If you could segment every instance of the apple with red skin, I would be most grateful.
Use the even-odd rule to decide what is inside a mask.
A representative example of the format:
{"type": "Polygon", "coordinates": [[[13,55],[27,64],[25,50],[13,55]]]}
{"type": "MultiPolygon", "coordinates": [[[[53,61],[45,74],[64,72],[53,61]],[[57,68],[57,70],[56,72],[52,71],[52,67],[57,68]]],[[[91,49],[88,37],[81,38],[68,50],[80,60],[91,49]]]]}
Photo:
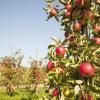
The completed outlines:
{"type": "Polygon", "coordinates": [[[86,7],[87,8],[90,4],[91,0],[75,0],[75,5],[81,7],[86,7]]]}
{"type": "Polygon", "coordinates": [[[83,25],[86,23],[86,19],[84,17],[80,19],[79,22],[82,26],[83,25]]]}
{"type": "Polygon", "coordinates": [[[88,100],[94,100],[93,96],[89,95],[88,96],[88,100]]]}
{"type": "Polygon", "coordinates": [[[73,8],[71,4],[66,4],[65,7],[66,10],[70,12],[71,12],[73,8]]]}
{"type": "Polygon", "coordinates": [[[53,16],[57,16],[57,12],[56,7],[55,9],[54,7],[50,9],[50,15],[53,16]]]}
{"type": "Polygon", "coordinates": [[[93,28],[95,32],[99,32],[100,30],[100,26],[96,25],[93,25],[93,28]]]}
{"type": "Polygon", "coordinates": [[[92,41],[96,43],[94,44],[100,45],[100,37],[95,37],[91,39],[93,40],[92,41]]]}
{"type": "Polygon", "coordinates": [[[68,42],[74,42],[76,38],[75,36],[70,36],[68,40],[70,41],[68,42]]]}
{"type": "Polygon", "coordinates": [[[74,0],[75,5],[81,8],[88,8],[90,5],[92,1],[90,0],[74,0]]]}
{"type": "Polygon", "coordinates": [[[86,93],[81,96],[81,100],[94,100],[93,96],[89,94],[86,93]]]}
{"type": "Polygon", "coordinates": [[[76,31],[80,31],[81,29],[81,24],[79,22],[75,22],[73,26],[74,30],[76,31]]]}
{"type": "Polygon", "coordinates": [[[64,56],[64,55],[66,52],[65,48],[62,46],[58,47],[56,49],[56,55],[60,56],[64,56]]]}
{"type": "Polygon", "coordinates": [[[82,63],[81,63],[79,67],[79,71],[81,76],[84,77],[90,76],[94,75],[94,67],[90,62],[86,61],[82,63]]]}
{"type": "Polygon", "coordinates": [[[84,3],[84,0],[75,0],[75,4],[78,5],[82,5],[83,7],[84,3]]]}
{"type": "Polygon", "coordinates": [[[57,88],[56,87],[53,91],[53,94],[52,95],[57,97],[59,94],[59,92],[57,88]]]}
{"type": "Polygon", "coordinates": [[[51,61],[49,61],[47,65],[47,70],[52,71],[50,70],[54,69],[54,63],[51,61]]]}
{"type": "Polygon", "coordinates": [[[94,17],[92,11],[90,9],[86,9],[83,13],[83,17],[86,19],[93,19],[94,17]]]}
{"type": "Polygon", "coordinates": [[[100,4],[100,0],[95,0],[96,2],[96,3],[100,4]]]}
{"type": "Polygon", "coordinates": [[[60,73],[64,73],[64,67],[60,67],[60,73]]]}
{"type": "Polygon", "coordinates": [[[81,4],[81,0],[75,0],[75,4],[77,5],[81,4]]]}
{"type": "Polygon", "coordinates": [[[63,68],[65,67],[60,67],[59,70],[59,74],[58,72],[59,75],[63,74],[65,69],[63,68]]]}
{"type": "Polygon", "coordinates": [[[71,12],[68,11],[65,13],[66,17],[70,17],[71,13],[71,12]]]}
{"type": "Polygon", "coordinates": [[[65,38],[68,38],[69,36],[69,32],[66,31],[64,34],[65,38]]]}

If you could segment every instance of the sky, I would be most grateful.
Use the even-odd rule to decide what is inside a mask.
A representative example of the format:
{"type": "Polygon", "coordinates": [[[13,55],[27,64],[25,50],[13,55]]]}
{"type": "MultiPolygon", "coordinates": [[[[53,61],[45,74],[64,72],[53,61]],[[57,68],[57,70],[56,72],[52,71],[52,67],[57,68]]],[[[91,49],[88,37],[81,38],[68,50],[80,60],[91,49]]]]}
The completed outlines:
{"type": "Polygon", "coordinates": [[[2,57],[10,54],[12,50],[13,51],[15,51],[20,48],[24,56],[23,64],[27,64],[27,62],[30,56],[31,56],[34,58],[36,58],[36,49],[37,51],[37,57],[38,59],[43,58],[45,57],[48,51],[47,48],[51,40],[50,37],[57,37],[62,39],[63,37],[63,33],[64,32],[60,31],[61,27],[59,23],[54,19],[50,19],[49,21],[46,21],[46,18],[47,16],[43,9],[46,5],[45,0],[0,0],[0,57],[2,57]]]}

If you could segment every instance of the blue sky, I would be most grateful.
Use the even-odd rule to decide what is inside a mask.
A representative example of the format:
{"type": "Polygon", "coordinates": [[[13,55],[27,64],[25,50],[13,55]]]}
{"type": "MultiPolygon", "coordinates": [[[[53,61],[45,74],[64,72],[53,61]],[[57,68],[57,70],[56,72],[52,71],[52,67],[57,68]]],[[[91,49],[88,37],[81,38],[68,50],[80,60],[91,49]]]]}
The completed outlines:
{"type": "Polygon", "coordinates": [[[61,26],[53,19],[51,19],[48,21],[46,21],[46,16],[47,16],[43,10],[43,7],[47,6],[44,0],[0,0],[0,57],[10,54],[12,49],[16,50],[21,48],[24,55],[24,63],[26,63],[28,59],[29,56],[32,56],[34,59],[36,54],[35,52],[37,48],[38,56],[38,58],[42,58],[46,56],[48,44],[49,44],[51,40],[50,37],[55,36],[61,38],[63,38],[63,33],[64,32],[60,31],[61,26]]]}

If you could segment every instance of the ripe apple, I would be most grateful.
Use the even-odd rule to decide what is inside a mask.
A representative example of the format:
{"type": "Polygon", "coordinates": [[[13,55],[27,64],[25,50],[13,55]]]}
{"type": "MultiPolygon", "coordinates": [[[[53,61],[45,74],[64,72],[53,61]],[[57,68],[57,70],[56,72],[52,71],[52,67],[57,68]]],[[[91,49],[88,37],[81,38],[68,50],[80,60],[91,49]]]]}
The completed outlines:
{"type": "Polygon", "coordinates": [[[66,10],[70,12],[71,12],[73,8],[71,4],[66,4],[65,7],[66,10]]]}
{"type": "Polygon", "coordinates": [[[49,70],[49,71],[53,69],[54,69],[54,63],[51,61],[49,61],[47,65],[47,70],[49,70]]]}
{"type": "Polygon", "coordinates": [[[69,42],[74,42],[76,38],[75,36],[70,36],[69,38],[69,42]]]}
{"type": "Polygon", "coordinates": [[[53,16],[57,16],[57,12],[56,7],[55,9],[54,7],[50,9],[50,15],[53,16]]]}
{"type": "Polygon", "coordinates": [[[86,19],[84,17],[80,19],[79,22],[82,26],[83,25],[86,23],[86,19]]]}
{"type": "Polygon", "coordinates": [[[62,67],[57,67],[56,70],[56,74],[60,75],[64,73],[64,68],[62,67]]]}
{"type": "Polygon", "coordinates": [[[65,17],[70,17],[71,13],[72,12],[67,11],[65,15],[67,16],[65,17]]]}
{"type": "Polygon", "coordinates": [[[58,70],[58,74],[60,75],[64,73],[64,67],[59,67],[58,70]]]}
{"type": "Polygon", "coordinates": [[[99,32],[100,30],[100,26],[96,25],[93,25],[93,28],[95,32],[99,32]]]}
{"type": "Polygon", "coordinates": [[[100,37],[95,37],[91,40],[94,42],[99,45],[100,45],[100,37]]]}
{"type": "Polygon", "coordinates": [[[100,0],[96,0],[96,3],[100,4],[100,0]]]}
{"type": "Polygon", "coordinates": [[[94,100],[92,95],[88,94],[88,100],[94,100]]]}
{"type": "Polygon", "coordinates": [[[75,22],[73,26],[74,30],[77,31],[81,30],[81,24],[79,22],[75,22]]]}
{"type": "Polygon", "coordinates": [[[84,0],[75,0],[75,4],[78,5],[82,5],[83,7],[84,3],[84,0]]]}
{"type": "Polygon", "coordinates": [[[64,56],[64,55],[66,51],[64,47],[62,45],[61,47],[57,47],[56,50],[56,55],[60,56],[64,56]]]}
{"type": "Polygon", "coordinates": [[[53,95],[52,93],[53,96],[58,96],[59,94],[59,92],[57,88],[56,87],[53,91],[53,95]]]}
{"type": "Polygon", "coordinates": [[[60,67],[60,74],[64,73],[64,67],[60,67]]]}
{"type": "Polygon", "coordinates": [[[90,62],[86,61],[86,62],[81,63],[79,69],[80,75],[84,77],[89,76],[95,75],[94,74],[94,67],[90,62]]]}
{"type": "Polygon", "coordinates": [[[65,38],[68,38],[69,36],[69,32],[66,31],[64,34],[65,38]]]}
{"type": "Polygon", "coordinates": [[[83,17],[86,19],[93,19],[94,17],[92,11],[90,9],[86,9],[83,13],[83,17]]]}
{"type": "Polygon", "coordinates": [[[89,94],[85,94],[87,93],[83,94],[81,97],[81,100],[94,100],[93,96],[89,94]]]}
{"type": "Polygon", "coordinates": [[[77,5],[81,4],[81,0],[75,0],[75,4],[77,5]]]}

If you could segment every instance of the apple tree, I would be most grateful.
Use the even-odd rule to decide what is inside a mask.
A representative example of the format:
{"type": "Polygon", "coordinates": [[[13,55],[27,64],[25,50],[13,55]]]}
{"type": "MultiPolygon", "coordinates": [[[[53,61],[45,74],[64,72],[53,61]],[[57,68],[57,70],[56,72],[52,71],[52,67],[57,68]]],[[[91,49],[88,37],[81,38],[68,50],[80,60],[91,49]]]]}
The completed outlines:
{"type": "Polygon", "coordinates": [[[63,31],[64,34],[61,34],[65,36],[64,40],[62,42],[60,39],[52,38],[53,42],[53,43],[48,46],[48,53],[47,57],[49,61],[48,62],[47,67],[48,77],[49,83],[48,81],[49,86],[48,91],[49,89],[49,98],[60,100],[99,100],[100,98],[100,70],[100,0],[45,0],[47,5],[46,9],[45,7],[44,9],[48,15],[47,20],[54,18],[61,24],[63,31]]]}
{"type": "Polygon", "coordinates": [[[2,58],[1,61],[1,77],[2,77],[1,81],[1,85],[5,87],[6,88],[6,92],[10,95],[12,95],[14,92],[17,80],[16,82],[16,72],[17,74],[16,66],[16,62],[14,58],[10,56],[6,56],[2,58]]]}
{"type": "Polygon", "coordinates": [[[6,92],[10,95],[14,95],[13,94],[16,88],[20,85],[21,85],[21,84],[23,80],[24,69],[21,65],[21,64],[23,57],[19,52],[19,50],[15,51],[17,52],[12,52],[11,55],[3,57],[1,57],[0,62],[0,68],[1,66],[0,70],[1,78],[0,85],[5,87],[6,88],[6,92]]]}

